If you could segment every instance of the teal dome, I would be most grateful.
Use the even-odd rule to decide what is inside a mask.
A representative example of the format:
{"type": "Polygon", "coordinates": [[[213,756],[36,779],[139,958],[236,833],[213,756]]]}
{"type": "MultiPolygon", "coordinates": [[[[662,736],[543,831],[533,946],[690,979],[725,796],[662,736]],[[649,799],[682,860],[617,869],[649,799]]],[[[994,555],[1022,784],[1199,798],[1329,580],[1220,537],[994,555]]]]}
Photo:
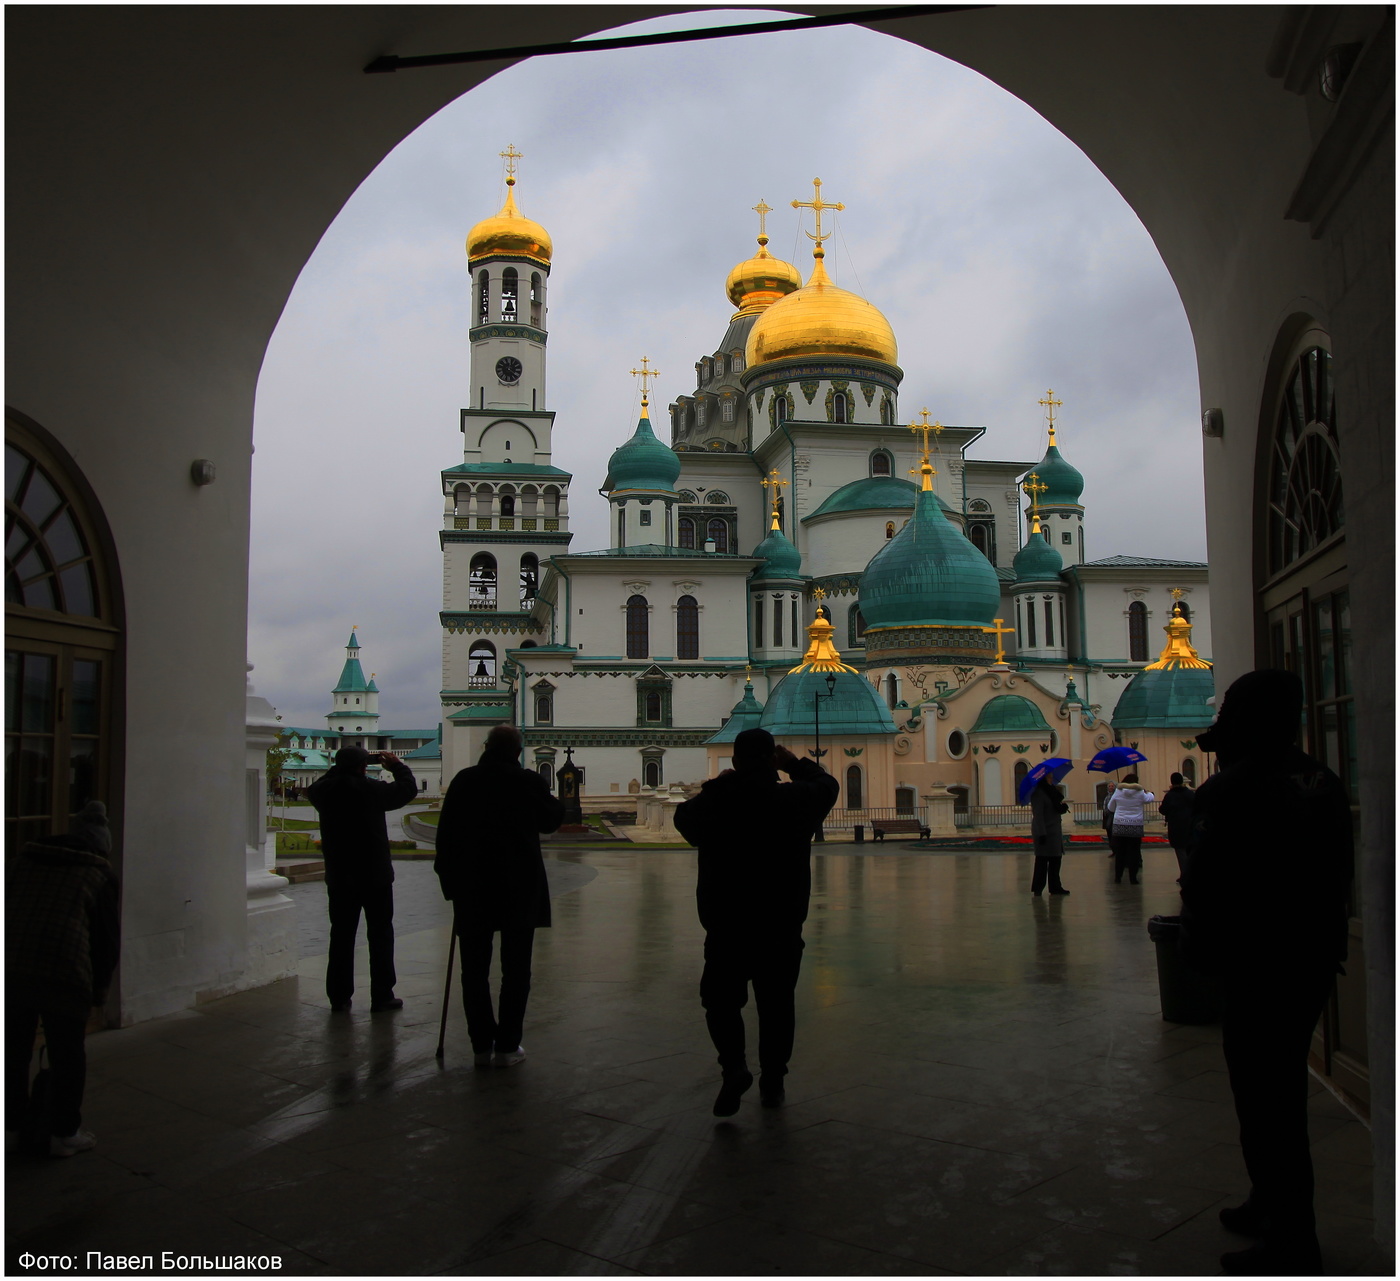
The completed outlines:
{"type": "Polygon", "coordinates": [[[849,671],[837,671],[833,697],[828,698],[826,680],[830,672],[808,669],[790,673],[771,695],[759,724],[777,737],[814,735],[815,727],[814,697],[821,694],[820,731],[823,736],[893,734],[895,727],[890,712],[874,688],[864,677],[849,671]]]}
{"type": "Polygon", "coordinates": [[[708,743],[732,743],[740,733],[747,729],[759,727],[764,707],[756,699],[751,681],[746,681],[743,698],[732,708],[730,717],[708,743]]]}
{"type": "Polygon", "coordinates": [[[773,529],[751,554],[756,558],[762,558],[766,563],[756,568],[752,575],[754,579],[796,578],[801,576],[801,554],[780,529],[773,529]]]}
{"type": "Polygon", "coordinates": [[[1017,583],[1054,581],[1058,579],[1063,567],[1063,561],[1058,552],[1048,544],[1041,532],[1035,531],[1029,537],[1026,543],[1015,556],[1012,563],[1017,583]]]}
{"type": "Polygon", "coordinates": [[[1205,702],[1216,695],[1213,672],[1210,668],[1176,666],[1141,670],[1131,680],[1119,698],[1110,722],[1115,729],[1166,728],[1201,732],[1213,722],[1217,710],[1205,702]]]}
{"type": "Polygon", "coordinates": [[[925,625],[985,626],[991,624],[999,609],[1000,585],[995,568],[944,515],[932,490],[920,492],[914,514],[905,526],[875,554],[868,564],[861,580],[859,603],[867,628],[925,625]]]}
{"type": "Polygon", "coordinates": [[[1046,488],[1039,496],[1039,506],[1079,505],[1084,486],[1084,478],[1080,472],[1063,459],[1053,439],[1044,457],[1034,470],[1040,481],[1046,488]]]}
{"type": "Polygon", "coordinates": [[[632,437],[614,451],[609,461],[608,478],[604,486],[611,492],[627,490],[671,491],[680,473],[681,463],[675,453],[655,436],[645,411],[632,437]]]}
{"type": "MultiPolygon", "coordinates": [[[[903,478],[875,476],[853,481],[836,490],[804,521],[833,514],[863,511],[913,510],[920,490],[917,485],[903,478]]],[[[940,499],[936,499],[944,511],[952,510],[940,499]]]]}
{"type": "Polygon", "coordinates": [[[974,733],[983,732],[1049,732],[1050,728],[1039,708],[1027,698],[1017,695],[1003,695],[992,698],[985,704],[970,732],[974,733]]]}

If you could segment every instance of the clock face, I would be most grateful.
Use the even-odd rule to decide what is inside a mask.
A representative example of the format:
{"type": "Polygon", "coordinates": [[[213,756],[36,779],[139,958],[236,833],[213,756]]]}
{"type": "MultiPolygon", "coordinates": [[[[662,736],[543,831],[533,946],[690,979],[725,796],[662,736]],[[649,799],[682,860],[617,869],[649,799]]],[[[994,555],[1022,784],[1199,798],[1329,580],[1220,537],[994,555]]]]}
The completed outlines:
{"type": "Polygon", "coordinates": [[[521,362],[514,357],[507,356],[498,360],[495,367],[496,374],[502,383],[516,383],[521,376],[523,369],[521,362]]]}

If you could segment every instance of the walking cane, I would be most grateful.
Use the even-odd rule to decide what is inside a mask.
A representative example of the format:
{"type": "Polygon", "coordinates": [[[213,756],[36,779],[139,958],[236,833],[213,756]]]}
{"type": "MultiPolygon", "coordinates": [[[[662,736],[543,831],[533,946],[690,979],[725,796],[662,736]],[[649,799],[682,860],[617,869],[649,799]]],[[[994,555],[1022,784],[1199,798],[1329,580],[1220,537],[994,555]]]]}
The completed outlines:
{"type": "Polygon", "coordinates": [[[454,912],[443,1002],[439,1041],[434,1056],[441,1061],[444,1057],[445,1036],[450,1003],[450,994],[455,956],[456,937],[455,916],[454,912]]]}

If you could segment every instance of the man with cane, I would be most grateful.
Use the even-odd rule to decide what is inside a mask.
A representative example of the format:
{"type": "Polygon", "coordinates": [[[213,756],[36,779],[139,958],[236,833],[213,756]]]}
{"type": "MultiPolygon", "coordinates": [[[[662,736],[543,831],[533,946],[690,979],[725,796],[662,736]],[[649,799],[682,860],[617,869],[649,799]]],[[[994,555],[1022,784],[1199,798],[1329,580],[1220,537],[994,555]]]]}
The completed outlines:
{"type": "Polygon", "coordinates": [[[461,948],[462,998],[476,1066],[512,1066],[525,1058],[521,1035],[530,986],[534,930],[551,925],[550,898],[538,835],[556,830],[565,816],[562,803],[552,795],[540,775],[521,766],[522,736],[514,726],[502,725],[490,730],[480,762],[457,773],[446,793],[439,822],[434,866],[445,898],[454,903],[454,935],[461,948]],[[498,1006],[493,1007],[489,978],[495,934],[501,937],[501,983],[498,1006]]]}

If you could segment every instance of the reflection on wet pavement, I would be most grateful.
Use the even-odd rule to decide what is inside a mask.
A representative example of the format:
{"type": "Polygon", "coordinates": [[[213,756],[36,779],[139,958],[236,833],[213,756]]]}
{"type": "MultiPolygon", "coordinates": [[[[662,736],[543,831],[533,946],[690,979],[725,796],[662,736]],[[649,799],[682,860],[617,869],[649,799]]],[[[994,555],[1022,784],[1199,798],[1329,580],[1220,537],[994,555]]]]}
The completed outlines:
{"type": "MultiPolygon", "coordinates": [[[[1214,1216],[1246,1190],[1216,1029],[1163,1023],[1145,919],[1177,904],[1172,852],[1149,850],[1143,886],[1113,886],[1107,859],[1089,852],[1065,858],[1066,898],[1032,898],[1028,855],[818,854],[787,1108],[763,1112],[752,1095],[731,1122],[709,1114],[718,1076],[697,1001],[701,934],[694,915],[694,853],[593,849],[551,854],[555,927],[538,935],[524,1065],[510,1070],[474,1070],[459,1007],[450,1013],[445,1062],[435,1060],[448,923],[428,863],[399,864],[399,1015],[330,1017],[321,992],[322,956],[306,956],[299,978],[92,1039],[85,1121],[100,1136],[97,1150],[78,1159],[8,1166],[9,1273],[19,1252],[280,1254],[283,1273],[420,1274],[1215,1274],[1220,1251],[1239,1247],[1214,1216]]],[[[1387,1272],[1371,1243],[1369,1134],[1318,1086],[1311,1097],[1321,1233],[1330,1272],[1387,1272]]],[[[304,913],[324,912],[322,886],[297,886],[304,913]]]]}

